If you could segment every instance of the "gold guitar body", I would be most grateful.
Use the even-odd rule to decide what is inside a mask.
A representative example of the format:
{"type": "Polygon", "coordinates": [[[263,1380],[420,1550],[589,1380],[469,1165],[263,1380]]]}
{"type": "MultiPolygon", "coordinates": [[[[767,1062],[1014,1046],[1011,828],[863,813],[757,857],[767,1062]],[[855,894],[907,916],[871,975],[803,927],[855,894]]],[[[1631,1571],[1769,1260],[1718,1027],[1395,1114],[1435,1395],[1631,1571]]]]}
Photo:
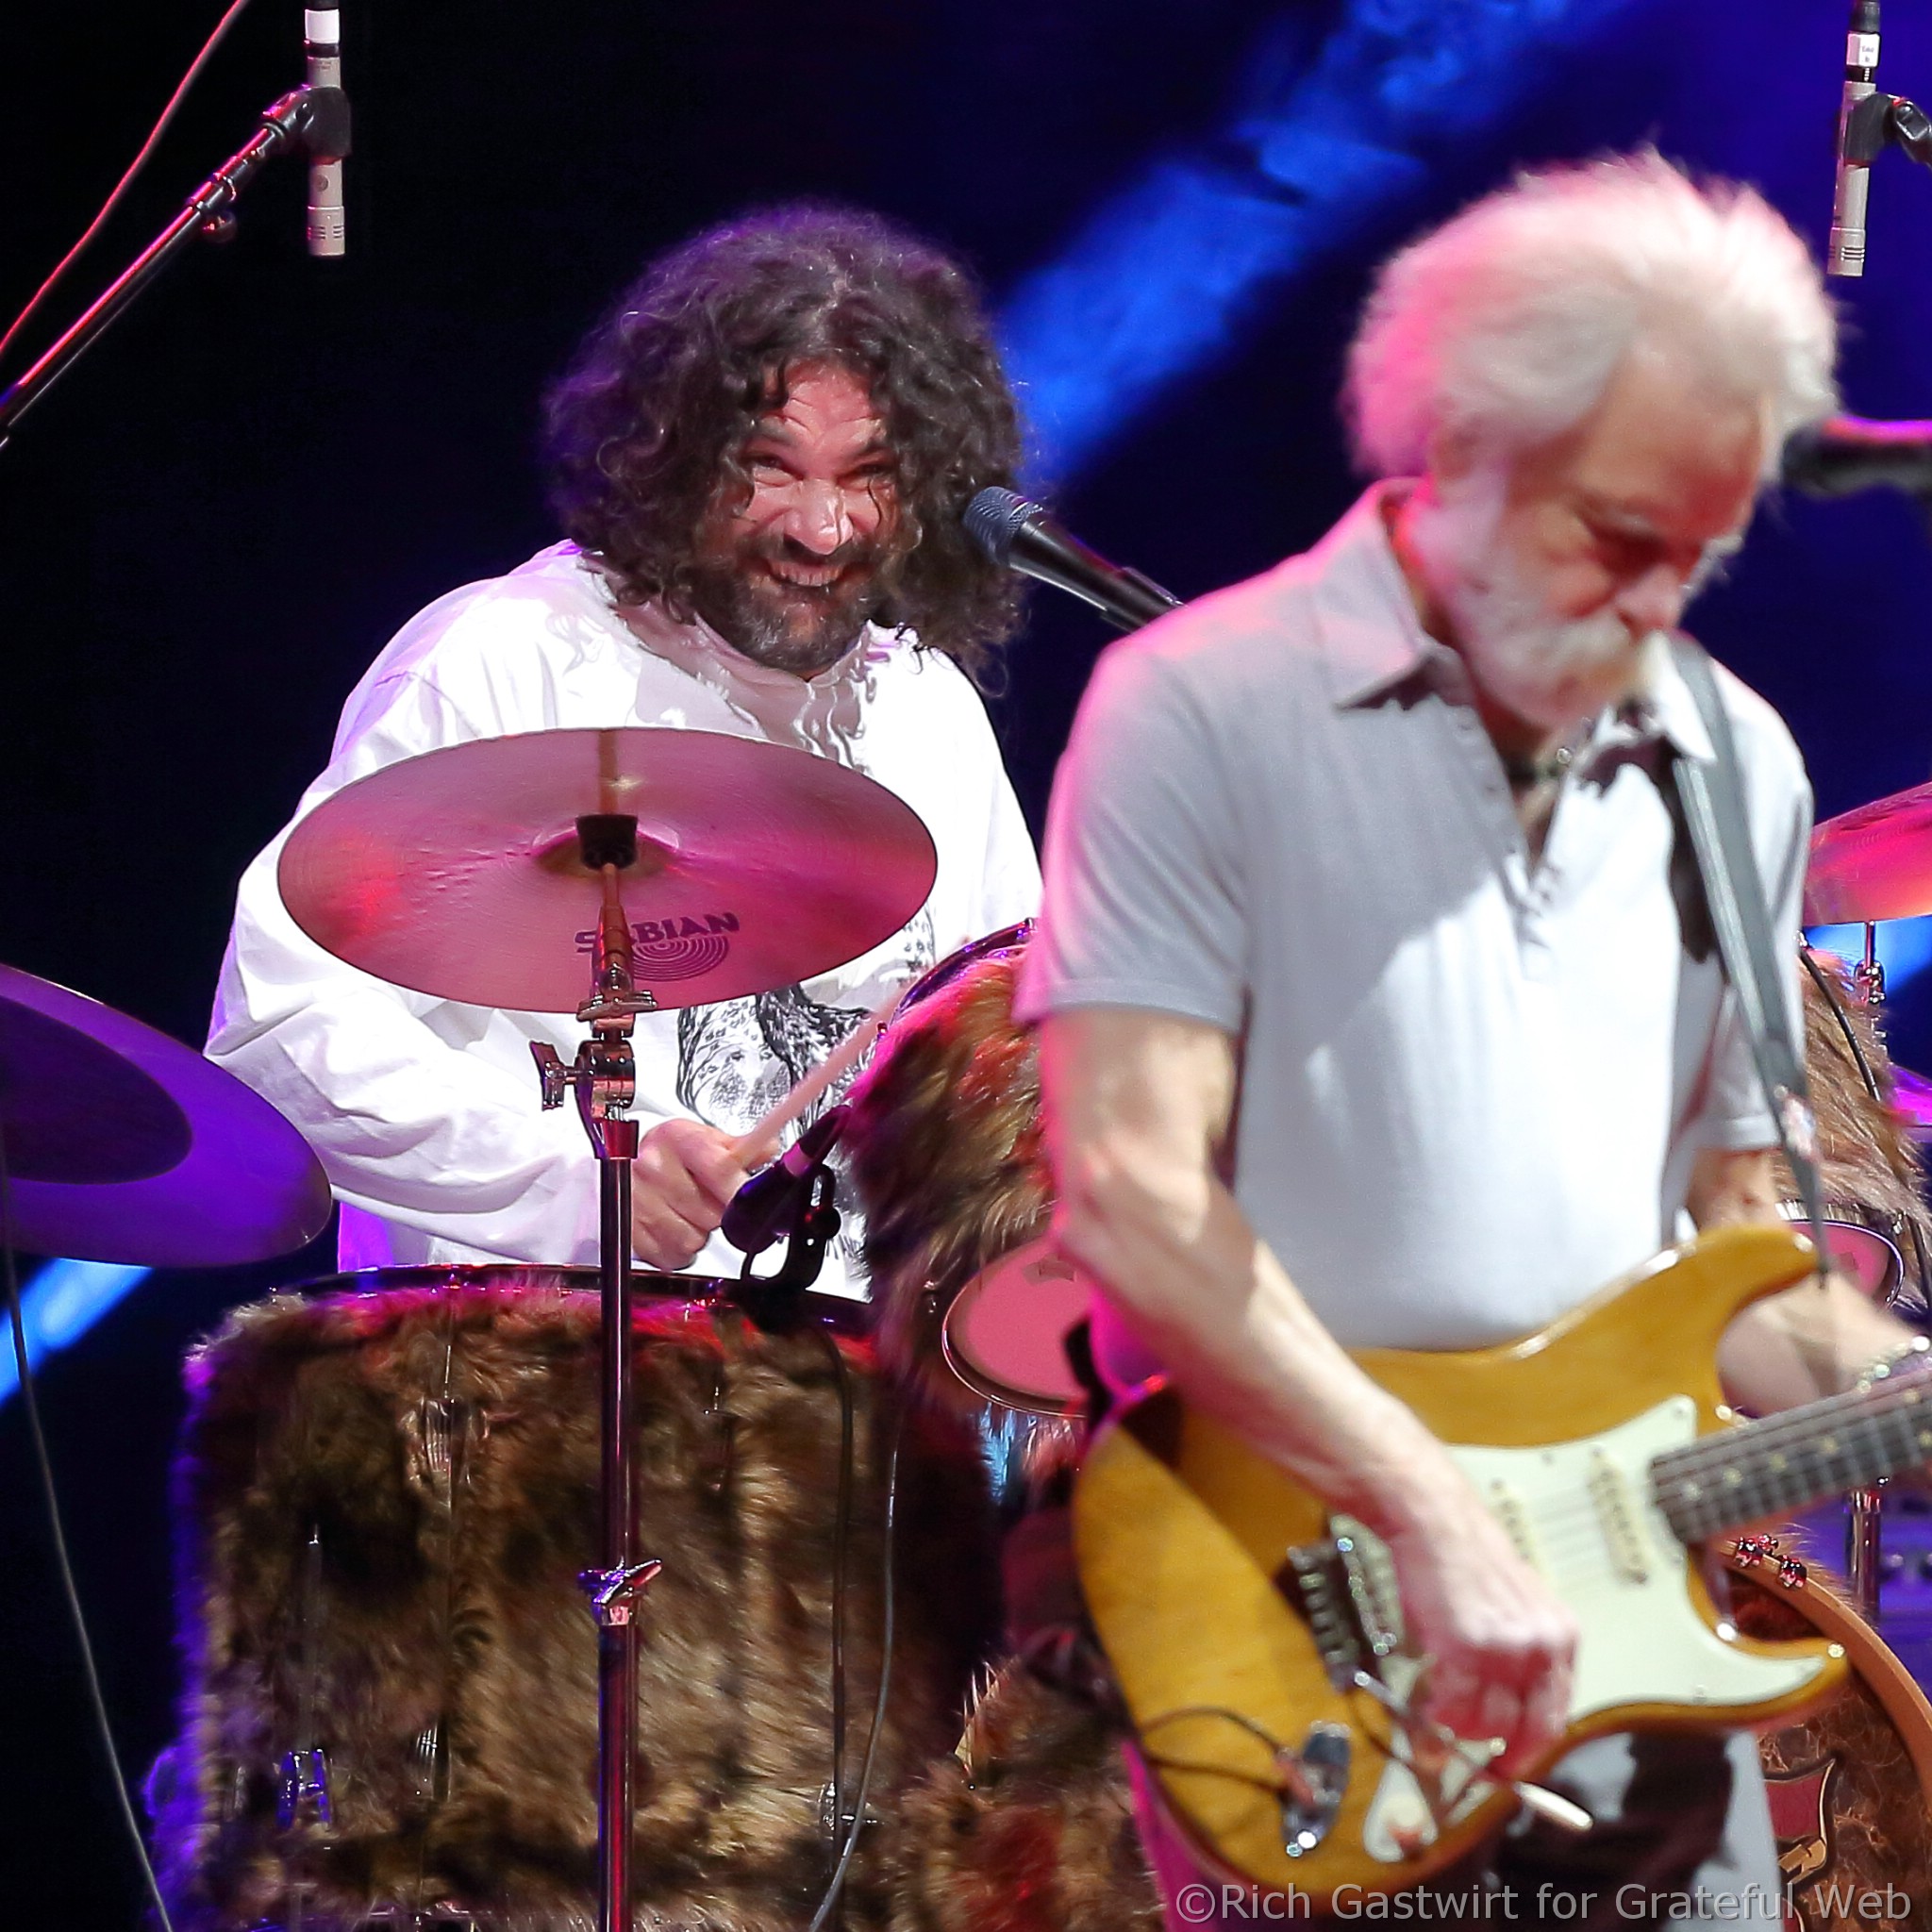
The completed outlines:
{"type": "MultiPolygon", "coordinates": [[[[1342,1887],[1388,1893],[1420,1881],[1464,1855],[1510,1817],[1514,1794],[1409,1743],[1391,1715],[1318,1644],[1307,1583],[1285,1564],[1291,1551],[1351,1549],[1353,1605],[1378,1603],[1370,1540],[1332,1522],[1321,1498],[1164,1391],[1140,1401],[1095,1436],[1074,1499],[1075,1551],[1089,1607],[1167,1803],[1209,1863],[1264,1887],[1293,1889],[1322,1910],[1342,1887]],[[1290,1856],[1274,1743],[1297,1752],[1346,1752],[1345,1781],[1320,1840],[1290,1856]]],[[[1845,1670],[1835,1645],[1758,1643],[1723,1629],[1695,1561],[1655,1505],[1646,1474],[1651,1457],[1725,1425],[1714,1360],[1722,1330],[1744,1304],[1802,1279],[1811,1268],[1809,1244],[1777,1228],[1724,1228],[1664,1255],[1535,1335],[1491,1348],[1441,1353],[1363,1352],[1356,1359],[1375,1381],[1407,1403],[1451,1450],[1524,1552],[1576,1613],[1583,1632],[1565,1748],[1592,1735],[1640,1727],[1766,1724],[1830,1693],[1845,1670]]],[[[1398,1694],[1415,1667],[1397,1649],[1374,1669],[1398,1694]]]]}

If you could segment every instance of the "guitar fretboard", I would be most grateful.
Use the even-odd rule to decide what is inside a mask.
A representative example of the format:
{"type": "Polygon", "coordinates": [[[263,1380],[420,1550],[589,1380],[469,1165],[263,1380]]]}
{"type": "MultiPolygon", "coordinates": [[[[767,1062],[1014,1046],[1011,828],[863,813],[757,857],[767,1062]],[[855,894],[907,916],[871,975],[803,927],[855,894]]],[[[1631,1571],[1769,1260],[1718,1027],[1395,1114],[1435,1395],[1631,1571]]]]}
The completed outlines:
{"type": "Polygon", "coordinates": [[[1848,1490],[1866,1486],[1896,1472],[1932,1463],[1932,1377],[1910,1376],[1866,1391],[1835,1396],[1705,1438],[1654,1458],[1650,1470],[1655,1498],[1679,1539],[1690,1544],[1848,1490]]]}

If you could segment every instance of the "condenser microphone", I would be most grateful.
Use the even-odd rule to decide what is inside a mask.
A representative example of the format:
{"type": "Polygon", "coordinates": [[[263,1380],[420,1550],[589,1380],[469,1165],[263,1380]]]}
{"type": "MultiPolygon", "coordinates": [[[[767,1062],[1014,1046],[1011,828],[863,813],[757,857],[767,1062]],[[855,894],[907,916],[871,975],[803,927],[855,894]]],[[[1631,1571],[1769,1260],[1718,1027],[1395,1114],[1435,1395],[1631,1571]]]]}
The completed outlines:
{"type": "Polygon", "coordinates": [[[304,13],[306,80],[309,94],[303,131],[308,153],[307,227],[308,253],[314,258],[341,258],[346,253],[345,218],[342,188],[343,161],[349,151],[349,108],[341,87],[339,8],[308,8],[304,13]]]}
{"type": "Polygon", "coordinates": [[[1880,35],[1878,0],[1854,0],[1846,46],[1843,89],[1837,134],[1835,196],[1827,256],[1827,272],[1836,276],[1857,277],[1865,273],[1867,206],[1872,156],[1864,152],[1855,119],[1856,109],[1874,93],[1880,35]]]}
{"type": "Polygon", "coordinates": [[[1798,430],[1787,441],[1782,458],[1783,481],[1807,493],[1827,498],[1877,487],[1890,486],[1923,495],[1932,495],[1932,420],[1876,421],[1842,415],[1798,430]]]}
{"type": "Polygon", "coordinates": [[[849,1111],[842,1104],[828,1109],[775,1161],[743,1184],[726,1208],[719,1228],[726,1241],[749,1257],[760,1254],[776,1240],[809,1191],[813,1175],[840,1137],[849,1111]]]}
{"type": "Polygon", "coordinates": [[[1007,490],[991,486],[976,492],[962,514],[965,527],[983,552],[996,563],[1057,587],[1089,603],[1118,629],[1130,632],[1177,607],[1181,600],[1140,573],[1109,562],[1067,531],[1044,508],[1007,490]]]}

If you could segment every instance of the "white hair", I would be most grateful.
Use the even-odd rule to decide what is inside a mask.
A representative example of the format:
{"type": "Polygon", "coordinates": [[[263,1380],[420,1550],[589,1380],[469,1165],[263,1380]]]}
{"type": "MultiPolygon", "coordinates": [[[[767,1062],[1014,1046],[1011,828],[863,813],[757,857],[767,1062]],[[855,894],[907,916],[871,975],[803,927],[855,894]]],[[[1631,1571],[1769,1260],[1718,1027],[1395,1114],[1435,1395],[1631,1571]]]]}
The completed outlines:
{"type": "Polygon", "coordinates": [[[1422,475],[1437,437],[1459,437],[1488,456],[1508,456],[1574,428],[1601,401],[1625,355],[1640,341],[1690,351],[1714,378],[1767,412],[1766,477],[1774,475],[1786,435],[1835,410],[1836,315],[1804,242],[1757,192],[1735,182],[1695,183],[1653,150],[1524,175],[1398,253],[1382,268],[1350,352],[1346,400],[1358,462],[1374,475],[1422,475]]]}

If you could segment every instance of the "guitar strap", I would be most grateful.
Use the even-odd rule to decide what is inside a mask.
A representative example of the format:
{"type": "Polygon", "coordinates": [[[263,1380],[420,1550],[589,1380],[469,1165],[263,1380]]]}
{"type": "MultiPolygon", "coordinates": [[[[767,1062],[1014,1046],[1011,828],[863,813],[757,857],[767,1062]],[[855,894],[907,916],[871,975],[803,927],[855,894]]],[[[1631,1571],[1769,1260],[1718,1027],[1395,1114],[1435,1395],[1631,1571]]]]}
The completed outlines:
{"type": "Polygon", "coordinates": [[[1708,656],[1695,641],[1680,633],[1671,640],[1674,660],[1691,693],[1715,753],[1709,761],[1679,756],[1672,761],[1673,775],[1689,831],[1721,958],[1785,1157],[1796,1183],[1821,1261],[1826,1254],[1815,1125],[1803,1051],[1793,1035],[1780,962],[1786,955],[1774,936],[1768,901],[1750,836],[1736,741],[1708,656]]]}

